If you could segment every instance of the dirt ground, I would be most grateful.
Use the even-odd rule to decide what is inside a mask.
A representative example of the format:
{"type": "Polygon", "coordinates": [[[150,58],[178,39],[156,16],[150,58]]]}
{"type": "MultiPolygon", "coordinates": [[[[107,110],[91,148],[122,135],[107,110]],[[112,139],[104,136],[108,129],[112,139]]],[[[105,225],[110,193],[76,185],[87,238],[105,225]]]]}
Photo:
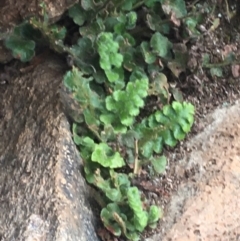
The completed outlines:
{"type": "MultiPolygon", "coordinates": [[[[173,150],[166,149],[164,154],[168,156],[169,164],[165,174],[152,181],[152,185],[162,190],[160,195],[155,193],[148,194],[164,208],[164,216],[159,225],[157,230],[147,232],[143,240],[152,241],[160,241],[213,240],[240,240],[239,216],[240,212],[238,207],[240,178],[239,173],[239,145],[240,141],[239,136],[240,105],[238,101],[240,97],[239,63],[223,66],[223,77],[212,77],[209,69],[201,67],[201,62],[205,53],[209,53],[214,64],[222,62],[221,58],[230,50],[238,57],[240,52],[239,43],[240,34],[239,27],[239,20],[235,18],[229,20],[227,16],[224,1],[219,1],[215,11],[207,17],[202,25],[203,35],[192,46],[190,51],[191,63],[197,67],[197,71],[187,76],[177,84],[182,91],[185,98],[196,106],[195,123],[191,133],[186,140],[173,150]],[[207,31],[216,18],[220,19],[219,26],[213,31],[207,31]]],[[[233,0],[230,6],[235,6],[233,0]]]]}
{"type": "Polygon", "coordinates": [[[239,200],[240,168],[240,149],[239,145],[240,141],[240,127],[239,123],[240,115],[240,101],[238,101],[232,106],[220,108],[205,117],[204,122],[206,126],[203,131],[184,144],[184,148],[187,152],[182,159],[178,160],[176,165],[171,167],[173,176],[168,178],[173,181],[173,186],[178,179],[177,190],[173,192],[170,199],[165,208],[165,214],[159,229],[160,233],[154,235],[146,241],[157,241],[162,240],[166,241],[195,240],[239,240],[240,236],[239,218],[240,208],[238,204],[239,200]]]}

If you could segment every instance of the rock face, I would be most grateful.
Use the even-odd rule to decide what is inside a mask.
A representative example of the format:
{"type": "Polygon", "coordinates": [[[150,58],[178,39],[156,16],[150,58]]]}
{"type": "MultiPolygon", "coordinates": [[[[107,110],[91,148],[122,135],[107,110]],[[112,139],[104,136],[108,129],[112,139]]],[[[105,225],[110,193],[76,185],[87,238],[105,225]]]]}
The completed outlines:
{"type": "Polygon", "coordinates": [[[46,59],[41,65],[17,78],[12,78],[7,86],[0,86],[0,108],[1,112],[0,129],[0,241],[7,241],[94,241],[98,240],[94,229],[95,221],[89,206],[89,190],[80,172],[82,165],[81,160],[73,142],[67,119],[63,113],[59,99],[58,90],[62,80],[66,65],[55,57],[46,59]]]}
{"type": "Polygon", "coordinates": [[[172,199],[166,214],[162,227],[165,234],[158,234],[146,240],[151,241],[201,241],[233,241],[240,240],[240,207],[239,203],[240,197],[240,126],[239,122],[240,118],[240,101],[236,105],[216,110],[213,114],[208,117],[209,124],[202,133],[198,135],[189,142],[187,146],[191,151],[190,155],[181,161],[182,169],[194,169],[199,170],[186,182],[181,184],[176,195],[172,199]]]}
{"type": "Polygon", "coordinates": [[[71,6],[78,1],[76,0],[23,0],[19,1],[11,0],[1,0],[0,5],[0,32],[4,32],[11,27],[15,25],[19,24],[25,19],[32,16],[42,16],[42,8],[39,6],[43,3],[45,4],[47,13],[49,18],[51,22],[53,22],[57,19],[71,6]]]}
{"type": "Polygon", "coordinates": [[[12,59],[12,55],[10,51],[9,50],[5,48],[3,41],[0,41],[0,63],[4,63],[3,64],[8,62],[12,59]]]}
{"type": "Polygon", "coordinates": [[[77,0],[23,0],[19,1],[11,0],[1,0],[0,3],[0,63],[5,63],[11,60],[11,56],[10,52],[4,47],[3,40],[7,37],[3,37],[4,35],[9,33],[13,28],[16,25],[20,24],[26,19],[33,16],[37,17],[42,16],[42,9],[40,6],[40,4],[44,3],[46,7],[46,11],[50,22],[51,23],[55,22],[60,19],[60,18],[65,11],[77,2],[77,0]]]}

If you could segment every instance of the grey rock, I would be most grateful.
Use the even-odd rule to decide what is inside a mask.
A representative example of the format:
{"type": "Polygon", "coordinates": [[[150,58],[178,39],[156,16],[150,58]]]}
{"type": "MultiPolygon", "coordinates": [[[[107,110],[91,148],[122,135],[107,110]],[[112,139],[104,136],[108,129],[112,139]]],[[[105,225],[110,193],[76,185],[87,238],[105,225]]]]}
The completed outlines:
{"type": "Polygon", "coordinates": [[[0,88],[0,109],[1,113],[0,122],[0,235],[0,241],[21,241],[25,240],[46,241],[98,241],[95,231],[96,221],[89,205],[91,199],[90,190],[81,174],[82,162],[78,152],[73,142],[68,121],[62,110],[58,92],[65,69],[64,65],[56,56],[49,58],[32,70],[16,78],[11,79],[8,85],[0,88]]]}

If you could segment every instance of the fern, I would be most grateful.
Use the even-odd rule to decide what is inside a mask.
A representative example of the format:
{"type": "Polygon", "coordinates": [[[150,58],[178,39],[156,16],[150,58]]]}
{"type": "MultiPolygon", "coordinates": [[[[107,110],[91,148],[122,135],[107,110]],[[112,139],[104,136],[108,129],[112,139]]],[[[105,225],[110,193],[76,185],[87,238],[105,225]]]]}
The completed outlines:
{"type": "Polygon", "coordinates": [[[143,210],[139,190],[135,187],[131,187],[133,188],[129,188],[127,195],[128,199],[129,206],[130,206],[134,213],[134,214],[132,222],[133,222],[136,229],[140,232],[142,232],[147,225],[148,220],[148,216],[147,212],[143,210]]]}
{"type": "Polygon", "coordinates": [[[121,75],[122,71],[121,66],[122,66],[123,58],[122,54],[118,53],[119,47],[118,43],[114,41],[113,36],[113,35],[114,34],[105,32],[100,34],[99,35],[97,39],[98,52],[100,56],[100,62],[99,60],[100,67],[104,70],[107,77],[110,82],[113,82],[118,80],[121,75]]]}
{"type": "Polygon", "coordinates": [[[114,91],[114,93],[106,98],[106,108],[108,112],[105,113],[100,116],[100,120],[106,125],[111,124],[116,132],[124,133],[127,131],[127,127],[131,126],[134,122],[135,117],[140,113],[140,108],[144,106],[144,99],[147,95],[148,85],[148,81],[145,77],[145,79],[137,80],[134,82],[130,82],[128,83],[125,91],[120,90],[114,91]]]}
{"type": "Polygon", "coordinates": [[[29,61],[35,54],[35,47],[47,42],[52,49],[59,53],[68,55],[73,70],[66,72],[63,80],[62,97],[68,113],[74,122],[72,127],[73,139],[80,151],[84,164],[84,172],[87,181],[101,191],[101,198],[106,205],[101,212],[101,218],[104,225],[112,234],[136,241],[140,239],[140,233],[148,226],[154,228],[162,215],[161,209],[154,205],[149,207],[141,198],[141,194],[137,187],[132,186],[131,181],[132,174],[138,174],[141,166],[146,164],[157,173],[163,173],[167,164],[167,159],[162,153],[164,145],[173,147],[180,141],[184,139],[191,129],[194,119],[194,108],[191,104],[184,102],[181,93],[178,89],[170,87],[166,73],[172,71],[172,76],[179,77],[179,73],[186,70],[188,52],[184,42],[180,51],[169,37],[173,24],[176,28],[177,17],[183,31],[179,31],[180,39],[189,38],[189,33],[198,34],[197,25],[200,16],[188,16],[184,0],[153,0],[139,1],[135,0],[119,1],[82,0],[69,9],[68,14],[75,24],[79,38],[71,45],[66,45],[71,37],[64,26],[49,24],[45,4],[41,4],[44,21],[33,17],[27,22],[15,28],[12,35],[7,37],[5,44],[12,52],[15,58],[19,58],[23,61],[29,61]],[[149,110],[146,104],[153,95],[164,108],[155,110],[149,110]],[[170,95],[176,100],[169,105],[170,95]],[[130,175],[121,172],[130,170],[130,175]]]}

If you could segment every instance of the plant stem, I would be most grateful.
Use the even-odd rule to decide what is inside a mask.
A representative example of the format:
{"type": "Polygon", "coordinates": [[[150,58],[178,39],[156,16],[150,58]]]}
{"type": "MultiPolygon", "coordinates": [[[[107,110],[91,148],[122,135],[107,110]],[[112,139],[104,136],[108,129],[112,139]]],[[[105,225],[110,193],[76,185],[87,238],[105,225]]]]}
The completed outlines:
{"type": "Polygon", "coordinates": [[[94,72],[95,73],[96,73],[96,69],[91,64],[87,64],[82,61],[79,57],[75,55],[74,51],[70,48],[66,46],[63,45],[62,41],[54,41],[54,45],[60,48],[62,53],[63,52],[64,52],[69,54],[73,59],[81,64],[81,65],[92,68],[92,69],[94,72]]]}
{"type": "Polygon", "coordinates": [[[236,60],[236,61],[229,62],[225,62],[215,63],[204,64],[203,67],[207,68],[211,68],[222,67],[230,65],[238,65],[240,64],[240,60],[236,60]]]}
{"type": "Polygon", "coordinates": [[[107,205],[106,202],[104,200],[104,198],[102,197],[100,192],[94,188],[92,187],[90,187],[90,194],[98,204],[101,208],[107,207],[105,206],[107,205]]]}
{"type": "Polygon", "coordinates": [[[134,140],[134,147],[135,155],[134,164],[134,168],[133,172],[134,174],[138,174],[139,165],[138,154],[138,140],[134,140]]]}
{"type": "Polygon", "coordinates": [[[99,13],[112,1],[110,0],[108,0],[104,3],[103,4],[100,8],[96,10],[96,12],[95,16],[98,16],[99,13]]]}
{"type": "Polygon", "coordinates": [[[144,4],[145,1],[143,0],[139,2],[134,5],[133,4],[132,10],[134,10],[144,4]]]}
{"type": "Polygon", "coordinates": [[[103,141],[101,138],[101,137],[96,130],[93,129],[95,128],[90,127],[92,126],[87,125],[88,128],[95,136],[100,142],[104,142],[103,141]]]}

